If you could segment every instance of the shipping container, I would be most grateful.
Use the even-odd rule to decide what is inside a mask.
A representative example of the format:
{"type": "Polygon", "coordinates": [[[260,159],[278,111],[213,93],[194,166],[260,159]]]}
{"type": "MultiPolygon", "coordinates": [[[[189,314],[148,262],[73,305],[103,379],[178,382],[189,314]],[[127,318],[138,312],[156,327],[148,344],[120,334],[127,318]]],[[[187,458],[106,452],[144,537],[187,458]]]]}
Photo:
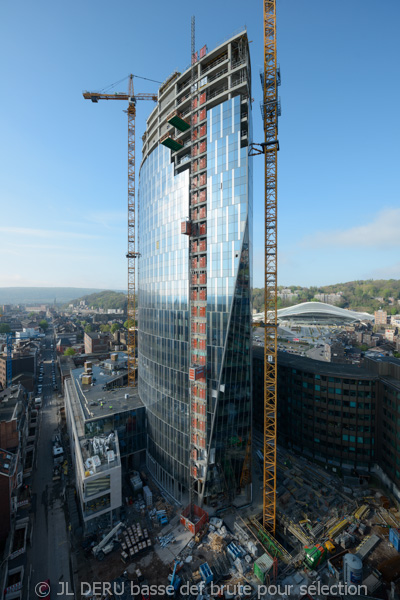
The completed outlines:
{"type": "Polygon", "coordinates": [[[392,528],[391,528],[389,532],[389,540],[392,544],[398,553],[399,551],[400,553],[400,529],[392,528]]]}
{"type": "Polygon", "coordinates": [[[258,580],[263,584],[266,582],[268,574],[273,565],[273,560],[269,555],[265,553],[255,561],[254,566],[254,573],[258,580]]]}

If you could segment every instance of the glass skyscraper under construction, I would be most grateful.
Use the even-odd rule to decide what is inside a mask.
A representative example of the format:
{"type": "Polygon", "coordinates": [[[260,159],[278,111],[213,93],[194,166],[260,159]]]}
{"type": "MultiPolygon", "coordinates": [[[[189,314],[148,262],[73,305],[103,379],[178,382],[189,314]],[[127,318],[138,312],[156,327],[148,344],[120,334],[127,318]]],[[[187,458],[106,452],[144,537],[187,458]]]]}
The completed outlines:
{"type": "Polygon", "coordinates": [[[187,502],[189,489],[193,490],[195,503],[207,504],[234,499],[249,483],[245,458],[250,455],[251,409],[251,299],[252,175],[248,152],[251,135],[251,75],[247,33],[242,31],[210,52],[204,47],[192,57],[192,65],[183,73],[175,73],[159,88],[157,105],[147,121],[139,183],[139,267],[138,378],[139,394],[147,409],[148,448],[147,455],[148,467],[160,486],[181,503],[187,502]]]}

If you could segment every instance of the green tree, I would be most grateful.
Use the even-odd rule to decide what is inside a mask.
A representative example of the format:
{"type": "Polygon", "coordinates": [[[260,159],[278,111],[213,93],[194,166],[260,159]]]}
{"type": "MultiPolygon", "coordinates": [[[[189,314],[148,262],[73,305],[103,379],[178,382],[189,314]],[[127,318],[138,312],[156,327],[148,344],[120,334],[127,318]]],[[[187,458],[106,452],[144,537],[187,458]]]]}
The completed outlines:
{"type": "Polygon", "coordinates": [[[386,299],[387,300],[388,298],[393,296],[393,292],[392,289],[388,288],[384,288],[386,289],[383,289],[382,294],[381,292],[382,297],[386,299]]]}
{"type": "Polygon", "coordinates": [[[49,325],[48,326],[48,322],[44,319],[43,319],[39,322],[39,326],[45,331],[47,330],[49,325]]]}
{"type": "Polygon", "coordinates": [[[124,326],[127,330],[128,329],[132,328],[136,326],[136,321],[132,319],[128,319],[124,322],[124,326]]]}
{"type": "Polygon", "coordinates": [[[74,348],[70,347],[64,351],[64,355],[67,356],[72,356],[76,354],[76,352],[74,348]]]}
{"type": "Polygon", "coordinates": [[[396,315],[397,313],[397,309],[396,307],[392,307],[390,313],[392,315],[396,315]]]}
{"type": "Polygon", "coordinates": [[[36,316],[36,313],[34,312],[30,312],[28,315],[29,318],[32,318],[36,316]]]}
{"type": "Polygon", "coordinates": [[[102,333],[106,333],[110,332],[110,325],[106,324],[102,324],[101,326],[100,324],[100,330],[102,333]]]}
{"type": "Polygon", "coordinates": [[[10,333],[11,332],[10,325],[5,323],[1,323],[3,324],[0,324],[0,333],[2,334],[6,333],[10,333]]]}
{"type": "Polygon", "coordinates": [[[84,327],[84,331],[87,333],[91,333],[93,330],[92,325],[89,323],[84,327]]]}
{"type": "Polygon", "coordinates": [[[113,334],[120,329],[121,325],[118,323],[114,323],[113,325],[112,323],[111,329],[111,333],[113,333],[113,334]]]}

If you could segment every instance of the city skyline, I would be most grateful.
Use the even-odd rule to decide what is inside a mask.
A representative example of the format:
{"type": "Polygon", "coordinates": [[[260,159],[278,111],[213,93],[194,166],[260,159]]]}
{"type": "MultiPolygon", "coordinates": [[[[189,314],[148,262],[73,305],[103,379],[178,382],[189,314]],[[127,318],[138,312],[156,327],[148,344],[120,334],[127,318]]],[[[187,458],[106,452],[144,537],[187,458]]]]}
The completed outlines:
{"type": "MultiPolygon", "coordinates": [[[[123,290],[126,286],[126,211],[127,195],[126,118],[121,105],[93,105],[82,98],[83,89],[97,90],[132,73],[163,82],[176,68],[183,72],[189,62],[191,8],[181,1],[173,3],[184,25],[178,42],[170,42],[163,33],[170,14],[162,2],[156,12],[149,6],[133,8],[125,1],[117,10],[104,2],[82,6],[74,2],[66,7],[43,4],[43,10],[24,2],[18,6],[2,6],[2,51],[7,58],[2,65],[3,88],[1,122],[5,142],[0,153],[3,167],[0,249],[4,258],[0,286],[80,286],[123,290]],[[141,23],[151,23],[153,33],[149,39],[141,23]]],[[[320,285],[357,279],[400,278],[400,263],[394,255],[400,244],[397,233],[400,222],[398,203],[398,150],[394,143],[400,131],[400,123],[395,103],[398,92],[398,66],[393,59],[399,52],[396,30],[400,7],[389,1],[376,12],[372,3],[357,1],[346,7],[346,19],[337,19],[335,7],[311,1],[307,7],[278,5],[278,51],[282,75],[282,117],[280,121],[278,247],[279,259],[278,284],[320,285]],[[384,110],[379,116],[379,134],[371,135],[377,112],[370,82],[375,73],[384,83],[384,110]],[[366,31],[375,31],[374,52],[366,31]]],[[[253,65],[254,141],[263,139],[259,105],[262,96],[257,73],[262,67],[262,26],[257,5],[240,19],[246,21],[253,65]]],[[[206,12],[196,15],[196,45],[213,47],[242,27],[235,10],[227,13],[219,6],[213,8],[216,18],[210,22],[206,12]]],[[[254,157],[254,287],[263,286],[263,217],[263,161],[254,157]]],[[[151,107],[144,102],[138,107],[137,152],[139,171],[141,138],[151,107]]],[[[159,84],[135,78],[137,92],[157,91],[159,84]]],[[[113,89],[125,92],[127,80],[113,89]]]]}

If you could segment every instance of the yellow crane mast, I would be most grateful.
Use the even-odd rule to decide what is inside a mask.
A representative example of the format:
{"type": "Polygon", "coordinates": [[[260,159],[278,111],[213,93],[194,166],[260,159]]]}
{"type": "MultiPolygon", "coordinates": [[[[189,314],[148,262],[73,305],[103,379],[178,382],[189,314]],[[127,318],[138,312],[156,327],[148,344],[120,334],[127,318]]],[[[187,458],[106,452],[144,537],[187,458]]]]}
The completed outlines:
{"type": "MultiPolygon", "coordinates": [[[[126,256],[128,260],[128,286],[127,309],[127,319],[135,322],[136,316],[136,259],[140,255],[136,250],[136,216],[135,212],[136,208],[135,197],[136,176],[135,167],[135,133],[136,101],[141,100],[148,100],[157,101],[157,95],[148,93],[134,94],[133,81],[133,75],[130,75],[129,80],[128,93],[112,93],[84,92],[83,97],[96,103],[100,100],[121,100],[128,101],[128,107],[127,111],[128,119],[128,247],[126,256]]],[[[136,387],[136,370],[137,366],[136,353],[136,335],[135,326],[128,329],[127,351],[128,357],[128,386],[136,387]]]]}
{"type": "Polygon", "coordinates": [[[264,53],[264,70],[262,78],[263,88],[263,102],[261,106],[264,129],[264,143],[251,145],[249,155],[263,154],[265,170],[265,276],[264,299],[265,318],[264,331],[265,335],[264,352],[264,463],[263,486],[263,528],[275,536],[276,520],[276,492],[277,408],[277,153],[279,149],[278,134],[278,116],[280,116],[280,104],[277,92],[277,88],[280,83],[280,71],[277,64],[276,47],[276,0],[263,0],[264,53]]]}
{"type": "Polygon", "coordinates": [[[276,477],[277,425],[277,153],[279,149],[278,136],[278,116],[280,111],[277,88],[280,82],[280,74],[277,67],[276,44],[276,0],[264,0],[264,66],[263,89],[264,154],[265,177],[265,287],[264,291],[265,319],[264,368],[264,470],[263,527],[275,536],[276,518],[276,477]]]}

